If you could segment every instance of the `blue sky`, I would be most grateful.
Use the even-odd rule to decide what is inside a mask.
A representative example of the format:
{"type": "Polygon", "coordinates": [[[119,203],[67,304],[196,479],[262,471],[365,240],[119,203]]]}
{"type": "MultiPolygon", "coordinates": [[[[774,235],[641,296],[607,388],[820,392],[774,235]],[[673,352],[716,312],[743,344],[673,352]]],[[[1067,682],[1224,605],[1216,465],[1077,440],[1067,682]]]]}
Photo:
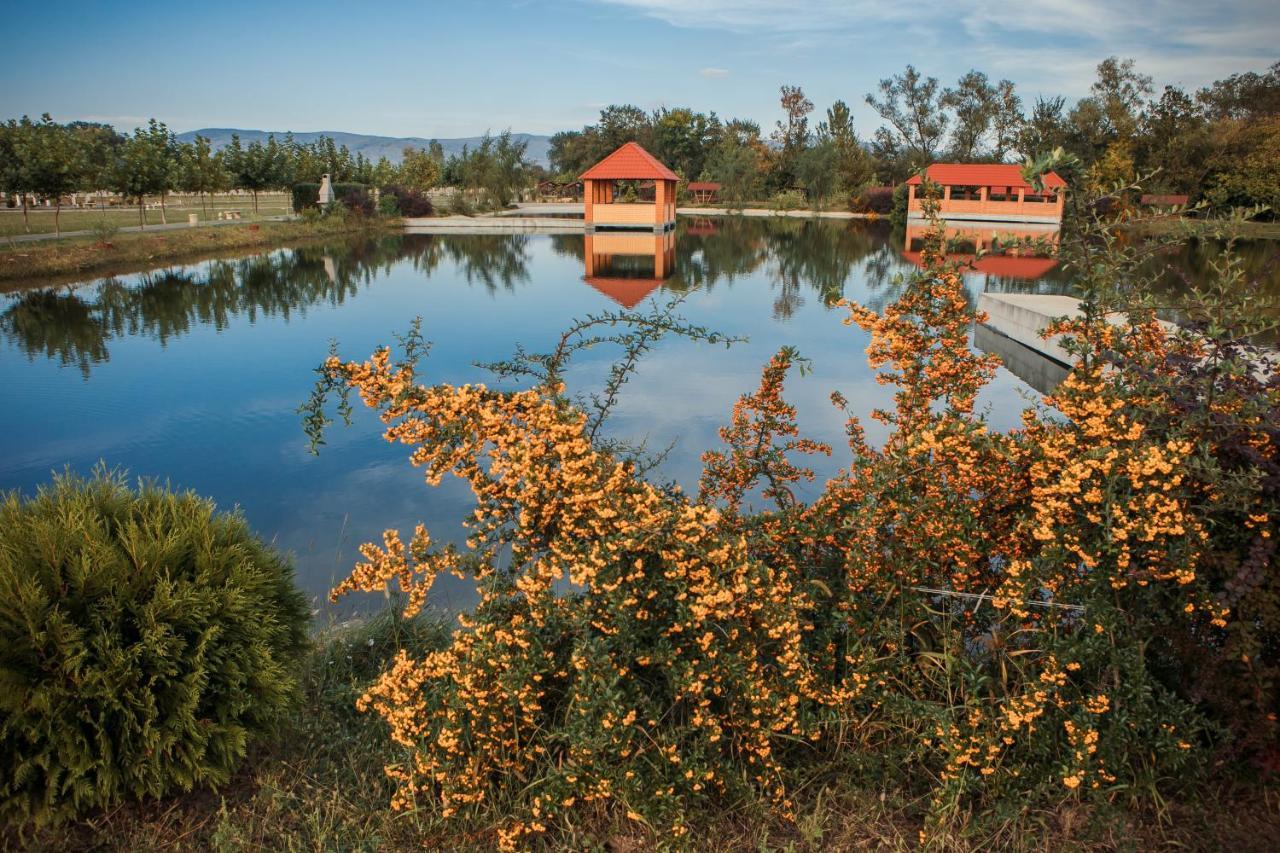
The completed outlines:
{"type": "Polygon", "coordinates": [[[879,122],[862,102],[879,80],[910,63],[950,84],[971,66],[1015,81],[1028,104],[1039,94],[1085,95],[1097,61],[1110,55],[1132,56],[1157,82],[1196,87],[1238,70],[1262,70],[1280,57],[1280,3],[1275,0],[961,0],[944,4],[902,0],[503,0],[322,2],[215,2],[29,2],[2,0],[6,55],[0,74],[0,117],[51,112],[57,120],[94,119],[128,129],[154,115],[179,132],[208,126],[450,137],[503,129],[547,133],[591,122],[605,104],[630,102],[646,108],[683,105],[757,120],[767,130],[778,117],[778,86],[798,83],[821,110],[839,98],[853,105],[859,132],[869,136],[879,122]]]}

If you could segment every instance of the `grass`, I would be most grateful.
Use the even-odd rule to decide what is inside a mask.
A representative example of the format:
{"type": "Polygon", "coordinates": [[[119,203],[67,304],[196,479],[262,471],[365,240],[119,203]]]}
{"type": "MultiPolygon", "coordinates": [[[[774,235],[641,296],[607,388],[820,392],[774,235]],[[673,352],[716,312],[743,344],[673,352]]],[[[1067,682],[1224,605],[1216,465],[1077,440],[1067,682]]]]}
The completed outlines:
{"type": "Polygon", "coordinates": [[[211,254],[240,249],[262,249],[313,238],[395,227],[399,227],[399,220],[332,216],[313,221],[266,222],[159,232],[121,232],[105,243],[86,237],[23,243],[0,244],[0,287],[55,284],[79,279],[91,274],[120,274],[150,268],[162,263],[184,260],[198,260],[211,254]]]}
{"type": "MultiPolygon", "coordinates": [[[[388,806],[391,790],[381,765],[400,757],[379,719],[355,712],[354,701],[400,648],[418,656],[447,642],[448,628],[441,618],[400,619],[388,612],[367,621],[330,628],[319,635],[302,673],[304,695],[296,713],[273,744],[255,754],[232,784],[219,791],[202,790],[168,800],[120,806],[53,829],[0,831],[0,845],[7,849],[133,851],[184,849],[217,850],[488,850],[494,847],[493,825],[445,826],[428,804],[416,812],[393,812],[388,806]]],[[[1236,853],[1280,849],[1280,796],[1272,788],[1218,788],[1201,792],[1194,801],[1169,801],[1161,812],[1090,809],[1070,802],[1011,818],[975,814],[937,843],[947,850],[1193,850],[1232,849],[1236,853]]],[[[898,787],[837,769],[825,769],[797,791],[797,822],[788,825],[750,809],[731,807],[702,816],[691,837],[730,851],[908,850],[917,847],[925,804],[898,787]]],[[[573,829],[545,841],[548,849],[639,851],[670,846],[670,839],[611,815],[587,811],[573,829]]]]}
{"type": "Polygon", "coordinates": [[[1246,221],[1226,223],[1220,220],[1203,220],[1170,217],[1163,219],[1153,219],[1145,220],[1133,227],[1140,233],[1150,235],[1162,235],[1189,232],[1194,235],[1206,235],[1215,236],[1224,228],[1229,228],[1229,234],[1239,239],[1280,240],[1280,221],[1267,222],[1261,221],[1246,221]]]}
{"type": "MultiPolygon", "coordinates": [[[[196,213],[202,221],[217,221],[217,211],[239,209],[245,219],[259,219],[291,213],[291,201],[287,195],[279,193],[259,195],[258,213],[254,214],[252,200],[249,196],[221,196],[206,199],[203,211],[197,197],[169,197],[166,202],[166,216],[169,224],[185,224],[189,213],[196,213]]],[[[139,223],[138,211],[136,205],[88,209],[64,208],[60,216],[61,231],[65,232],[91,229],[100,223],[105,222],[117,228],[136,227],[139,223]]],[[[28,234],[21,209],[0,208],[0,238],[28,234]]],[[[55,213],[52,209],[32,208],[28,213],[31,234],[55,234],[55,213]]],[[[144,210],[147,225],[163,224],[162,210],[157,208],[144,210]]]]}

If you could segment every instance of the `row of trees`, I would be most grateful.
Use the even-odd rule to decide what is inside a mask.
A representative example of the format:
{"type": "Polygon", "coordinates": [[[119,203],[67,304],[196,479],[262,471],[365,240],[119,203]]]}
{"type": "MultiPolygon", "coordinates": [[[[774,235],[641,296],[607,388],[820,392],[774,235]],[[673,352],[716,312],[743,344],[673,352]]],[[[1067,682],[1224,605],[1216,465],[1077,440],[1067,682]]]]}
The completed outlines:
{"type": "Polygon", "coordinates": [[[1110,57],[1099,64],[1089,95],[1070,105],[1065,97],[1042,97],[1025,104],[1013,80],[992,81],[983,71],[971,70],[949,87],[908,65],[902,73],[884,79],[864,100],[884,122],[868,139],[857,135],[847,103],[838,100],[821,115],[798,86],[782,86],[780,101],[783,117],[766,137],[757,123],[677,108],[648,113],[634,106],[609,106],[596,124],[552,137],[551,168],[566,177],[578,174],[625,141],[636,140],[686,178],[719,181],[729,202],[799,189],[817,204],[841,193],[851,195],[871,184],[897,183],[925,165],[943,159],[965,162],[1002,162],[1029,157],[1060,147],[1079,158],[1072,184],[1102,186],[1159,170],[1150,184],[1153,190],[1202,197],[1216,204],[1280,204],[1280,62],[1263,73],[1239,73],[1193,93],[1169,85],[1157,96],[1152,78],[1139,72],[1132,60],[1110,57]]]}
{"type": "Polygon", "coordinates": [[[235,189],[251,192],[256,212],[259,193],[319,180],[326,173],[336,182],[359,183],[375,187],[402,186],[422,191],[446,182],[472,189],[499,204],[507,204],[529,178],[524,143],[513,141],[509,133],[485,137],[479,145],[446,159],[439,143],[433,141],[427,149],[406,148],[398,165],[384,157],[375,162],[323,136],[305,144],[288,135],[243,143],[236,135],[226,147],[216,151],[208,138],[198,136],[190,142],[178,140],[165,124],[154,119],[130,134],[117,133],[110,125],[82,122],[59,124],[46,114],[36,121],[26,116],[0,124],[0,190],[22,205],[25,218],[29,197],[51,200],[58,229],[63,198],[74,193],[113,192],[138,205],[140,223],[145,225],[144,202],[147,197],[160,199],[163,218],[166,195],[176,191],[200,196],[202,207],[208,194],[235,189]]]}

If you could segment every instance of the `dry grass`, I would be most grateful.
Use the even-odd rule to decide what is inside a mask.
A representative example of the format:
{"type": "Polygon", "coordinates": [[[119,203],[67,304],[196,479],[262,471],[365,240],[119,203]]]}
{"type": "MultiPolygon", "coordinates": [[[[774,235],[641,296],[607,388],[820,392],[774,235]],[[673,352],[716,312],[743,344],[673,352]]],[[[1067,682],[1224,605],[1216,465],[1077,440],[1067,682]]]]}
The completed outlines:
{"type": "MultiPolygon", "coordinates": [[[[150,206],[143,211],[147,225],[186,223],[188,214],[195,213],[202,222],[216,220],[218,211],[238,210],[245,219],[257,219],[291,213],[291,197],[283,193],[264,193],[259,195],[258,212],[254,213],[252,198],[245,196],[219,196],[206,198],[203,208],[197,197],[171,196],[166,200],[165,209],[150,206]]],[[[116,205],[104,208],[64,208],[58,218],[62,232],[88,230],[103,222],[119,228],[139,226],[139,212],[136,205],[116,205]]],[[[53,209],[40,207],[29,209],[25,222],[21,209],[0,208],[0,237],[34,234],[51,234],[55,232],[55,213],[53,209]]],[[[148,199],[149,203],[158,205],[158,199],[148,199]]]]}
{"type": "Polygon", "coordinates": [[[399,220],[330,217],[319,221],[268,222],[152,233],[136,232],[118,234],[106,243],[84,238],[0,245],[0,286],[16,289],[30,285],[45,285],[82,278],[89,274],[124,274],[175,261],[195,261],[212,254],[239,249],[261,249],[310,238],[399,227],[399,220]]]}

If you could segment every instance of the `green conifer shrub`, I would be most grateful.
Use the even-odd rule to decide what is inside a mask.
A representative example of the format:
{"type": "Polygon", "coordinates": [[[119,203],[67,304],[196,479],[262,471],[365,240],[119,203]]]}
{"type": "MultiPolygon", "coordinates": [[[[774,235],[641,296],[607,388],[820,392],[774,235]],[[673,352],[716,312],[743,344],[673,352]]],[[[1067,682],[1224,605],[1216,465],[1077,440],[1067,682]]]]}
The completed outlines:
{"type": "Polygon", "coordinates": [[[114,803],[227,782],[251,743],[269,733],[298,696],[297,673],[307,641],[308,610],[303,595],[294,587],[291,564],[259,540],[239,514],[218,513],[212,500],[146,483],[130,489],[122,474],[99,467],[88,480],[64,474],[29,499],[14,492],[0,497],[0,823],[49,823],[114,803]]]}

